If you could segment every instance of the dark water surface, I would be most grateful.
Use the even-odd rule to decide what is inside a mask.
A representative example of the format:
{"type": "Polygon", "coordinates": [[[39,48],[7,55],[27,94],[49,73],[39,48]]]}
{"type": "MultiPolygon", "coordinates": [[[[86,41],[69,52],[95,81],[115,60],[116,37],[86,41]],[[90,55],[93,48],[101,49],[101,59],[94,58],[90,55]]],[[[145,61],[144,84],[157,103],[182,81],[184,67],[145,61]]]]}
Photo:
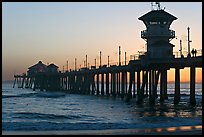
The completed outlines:
{"type": "Polygon", "coordinates": [[[147,102],[142,105],[137,105],[134,99],[128,103],[119,98],[113,99],[112,97],[69,94],[65,92],[57,92],[35,91],[28,89],[12,88],[12,83],[2,83],[2,131],[21,131],[64,130],[90,130],[113,129],[121,129],[144,128],[158,128],[178,126],[189,126],[202,125],[202,84],[196,84],[196,98],[197,104],[194,108],[189,105],[189,84],[181,84],[181,101],[176,107],[173,103],[173,94],[174,84],[168,84],[168,89],[169,99],[162,104],[159,103],[159,97],[157,100],[155,106],[150,106],[147,102]]]}

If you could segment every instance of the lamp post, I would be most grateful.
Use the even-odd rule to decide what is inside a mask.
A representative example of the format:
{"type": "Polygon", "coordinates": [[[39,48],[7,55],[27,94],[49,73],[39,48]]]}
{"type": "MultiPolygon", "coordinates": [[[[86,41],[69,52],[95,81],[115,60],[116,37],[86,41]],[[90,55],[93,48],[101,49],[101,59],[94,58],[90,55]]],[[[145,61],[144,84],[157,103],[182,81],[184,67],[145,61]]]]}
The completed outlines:
{"type": "Polygon", "coordinates": [[[125,66],[126,64],[126,51],[125,53],[125,66]]]}
{"type": "Polygon", "coordinates": [[[100,67],[101,65],[101,50],[100,52],[100,67]]]}
{"type": "Polygon", "coordinates": [[[108,68],[109,66],[109,55],[108,57],[108,68]]]}
{"type": "Polygon", "coordinates": [[[190,28],[189,27],[187,28],[188,34],[188,56],[192,56],[190,54],[190,42],[192,42],[190,39],[190,28]]]}
{"type": "Polygon", "coordinates": [[[77,59],[75,57],[75,70],[76,72],[76,67],[77,59]]]}
{"type": "Polygon", "coordinates": [[[119,45],[119,66],[121,66],[121,50],[119,45]]]}
{"type": "Polygon", "coordinates": [[[67,61],[67,73],[68,71],[68,59],[67,61]]]}
{"type": "Polygon", "coordinates": [[[87,54],[86,56],[86,69],[87,67],[87,54]]]}

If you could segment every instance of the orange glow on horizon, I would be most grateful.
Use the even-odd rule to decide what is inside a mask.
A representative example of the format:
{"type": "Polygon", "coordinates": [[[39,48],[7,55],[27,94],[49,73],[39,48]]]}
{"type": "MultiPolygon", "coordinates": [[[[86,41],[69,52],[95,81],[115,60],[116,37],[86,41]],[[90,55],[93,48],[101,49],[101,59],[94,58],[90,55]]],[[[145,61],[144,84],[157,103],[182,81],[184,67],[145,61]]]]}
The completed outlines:
{"type": "MultiPolygon", "coordinates": [[[[183,68],[185,69],[180,69],[180,82],[189,82],[190,80],[190,68],[183,68]]],[[[167,73],[168,82],[174,82],[175,80],[175,69],[171,69],[167,71],[168,75],[167,73]]],[[[202,68],[196,68],[196,82],[198,83],[202,82],[202,68]]]]}

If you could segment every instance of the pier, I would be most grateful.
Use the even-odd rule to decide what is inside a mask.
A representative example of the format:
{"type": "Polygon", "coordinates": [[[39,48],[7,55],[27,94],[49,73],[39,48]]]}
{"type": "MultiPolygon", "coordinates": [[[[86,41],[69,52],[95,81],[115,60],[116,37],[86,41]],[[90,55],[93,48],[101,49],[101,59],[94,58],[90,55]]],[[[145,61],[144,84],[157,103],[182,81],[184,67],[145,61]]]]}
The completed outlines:
{"type": "Polygon", "coordinates": [[[130,60],[128,65],[124,65],[118,66],[114,65],[109,67],[103,66],[98,68],[86,69],[75,71],[60,73],[53,74],[39,73],[33,76],[21,75],[15,75],[14,78],[15,78],[13,88],[17,82],[18,88],[30,88],[34,90],[38,89],[41,90],[51,91],[56,90],[66,91],[69,93],[84,94],[91,95],[110,96],[123,98],[127,101],[133,98],[137,98],[137,103],[142,103],[144,98],[149,97],[150,102],[154,103],[156,98],[158,98],[157,92],[157,88],[160,84],[160,100],[161,102],[168,99],[167,90],[167,70],[171,69],[171,68],[175,69],[175,86],[174,103],[178,104],[180,100],[180,77],[182,77],[180,74],[180,70],[186,67],[190,67],[190,102],[192,105],[196,105],[195,92],[195,78],[196,68],[202,68],[202,56],[196,56],[198,57],[174,58],[167,60],[149,60],[142,59],[130,60]]]}
{"type": "Polygon", "coordinates": [[[126,101],[129,101],[135,98],[138,104],[143,103],[144,98],[148,98],[150,103],[153,104],[158,97],[161,103],[168,99],[167,86],[167,71],[171,69],[175,69],[175,83],[174,104],[178,104],[180,100],[180,80],[181,76],[180,71],[185,68],[190,68],[190,94],[189,101],[192,106],[196,105],[195,92],[196,68],[202,68],[202,50],[198,50],[196,55],[191,57],[190,48],[190,43],[191,41],[189,37],[190,27],[187,28],[188,34],[188,52],[181,51],[174,53],[173,50],[174,45],[169,42],[175,37],[175,31],[169,29],[172,22],[178,18],[164,11],[164,9],[161,9],[159,4],[157,10],[153,10],[142,16],[138,19],[144,22],[148,30],[141,31],[141,38],[147,42],[147,51],[130,56],[130,61],[122,63],[120,55],[121,51],[119,45],[119,61],[117,65],[111,65],[108,55],[108,64],[101,64],[101,51],[100,54],[100,64],[97,68],[96,64],[92,66],[87,65],[87,54],[84,67],[77,70],[76,67],[76,58],[75,61],[75,70],[59,72],[57,70],[58,67],[53,64],[49,70],[41,62],[37,63],[47,70],[36,73],[32,73],[21,75],[14,75],[15,78],[13,88],[17,82],[18,88],[30,88],[36,91],[36,89],[50,91],[66,91],[70,93],[103,96],[109,96],[122,98],[126,101]],[[158,95],[157,89],[160,85],[160,91],[158,95]]]}

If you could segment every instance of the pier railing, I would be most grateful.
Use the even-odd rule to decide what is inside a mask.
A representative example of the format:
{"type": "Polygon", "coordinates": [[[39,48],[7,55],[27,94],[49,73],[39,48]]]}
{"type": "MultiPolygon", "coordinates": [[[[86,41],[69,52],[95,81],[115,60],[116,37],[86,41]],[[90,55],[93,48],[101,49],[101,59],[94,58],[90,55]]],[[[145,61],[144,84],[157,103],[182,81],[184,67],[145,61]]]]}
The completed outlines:
{"type": "MultiPolygon", "coordinates": [[[[177,52],[173,52],[174,57],[177,58],[181,58],[183,55],[183,57],[187,57],[188,56],[188,52],[186,51],[181,51],[183,52],[178,51],[177,52]]],[[[198,49],[200,50],[197,50],[197,52],[195,56],[202,56],[202,49],[198,49]]],[[[192,53],[191,54],[190,52],[191,56],[193,56],[192,53]]]]}
{"type": "Polygon", "coordinates": [[[141,32],[141,38],[147,39],[148,37],[161,36],[166,36],[171,38],[175,38],[175,31],[173,30],[168,30],[170,31],[165,34],[161,33],[153,33],[155,34],[147,33],[150,31],[144,30],[142,31],[141,32]]]}
{"type": "Polygon", "coordinates": [[[146,55],[147,52],[145,51],[138,51],[138,53],[136,54],[130,55],[130,60],[140,60],[141,56],[146,55]]]}
{"type": "MultiPolygon", "coordinates": [[[[136,54],[130,55],[130,60],[140,60],[140,59],[142,55],[146,55],[147,52],[143,51],[138,51],[138,53],[136,54]]],[[[173,57],[176,58],[187,57],[188,56],[188,52],[186,51],[181,51],[183,52],[177,51],[175,52],[173,52],[173,57]]],[[[200,50],[197,50],[197,52],[195,56],[202,56],[202,49],[198,49],[200,50]]],[[[191,53],[191,58],[193,56],[191,53]]]]}

